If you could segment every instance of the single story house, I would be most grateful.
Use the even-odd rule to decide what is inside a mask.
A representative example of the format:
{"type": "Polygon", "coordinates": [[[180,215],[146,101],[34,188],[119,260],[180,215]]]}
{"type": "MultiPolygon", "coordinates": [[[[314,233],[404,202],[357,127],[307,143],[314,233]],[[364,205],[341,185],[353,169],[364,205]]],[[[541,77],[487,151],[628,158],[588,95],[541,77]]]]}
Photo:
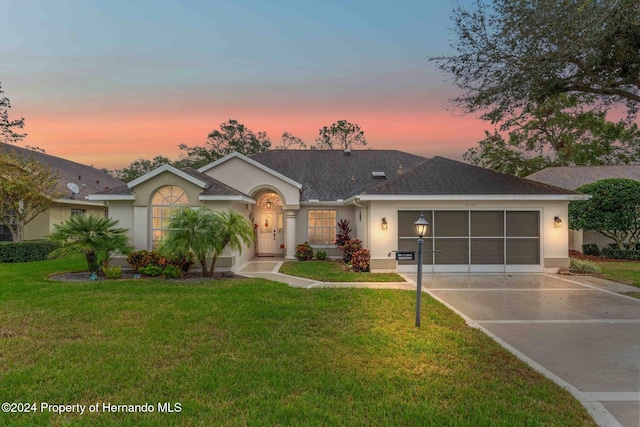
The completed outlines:
{"type": "Polygon", "coordinates": [[[417,243],[413,225],[422,212],[430,225],[425,241],[424,272],[532,272],[555,271],[569,264],[567,218],[568,202],[586,197],[572,191],[499,173],[440,157],[426,158],[395,150],[273,150],[250,156],[233,153],[197,170],[163,166],[122,186],[91,195],[88,200],[108,203],[110,216],[119,220],[121,226],[128,228],[134,247],[150,250],[162,237],[172,208],[205,206],[217,210],[232,209],[254,222],[257,243],[240,254],[228,252],[218,261],[217,268],[236,270],[255,256],[275,256],[293,260],[296,245],[307,241],[316,249],[335,249],[336,222],[346,218],[353,230],[352,237],[362,240],[364,247],[371,251],[371,268],[375,271],[416,271],[416,261],[396,261],[393,250],[416,250],[417,243]]]}
{"type": "MultiPolygon", "coordinates": [[[[582,166],[549,167],[528,176],[528,179],[566,189],[571,190],[575,190],[581,186],[605,179],[613,178],[632,179],[630,180],[640,181],[640,164],[634,164],[630,165],[616,165],[582,166]]],[[[569,249],[582,252],[582,245],[592,243],[596,244],[601,248],[615,241],[593,230],[570,230],[569,237],[569,249]]]]}
{"type": "MultiPolygon", "coordinates": [[[[60,224],[75,214],[94,214],[102,216],[108,216],[108,208],[103,202],[89,201],[86,197],[95,193],[124,185],[124,183],[105,172],[93,167],[18,146],[0,143],[0,150],[13,152],[28,159],[32,159],[50,168],[52,172],[58,176],[57,190],[63,195],[55,200],[54,206],[40,214],[33,220],[25,226],[24,240],[33,240],[46,238],[54,229],[56,224],[60,224]]],[[[6,226],[0,224],[0,241],[12,241],[11,233],[6,226]]]]}

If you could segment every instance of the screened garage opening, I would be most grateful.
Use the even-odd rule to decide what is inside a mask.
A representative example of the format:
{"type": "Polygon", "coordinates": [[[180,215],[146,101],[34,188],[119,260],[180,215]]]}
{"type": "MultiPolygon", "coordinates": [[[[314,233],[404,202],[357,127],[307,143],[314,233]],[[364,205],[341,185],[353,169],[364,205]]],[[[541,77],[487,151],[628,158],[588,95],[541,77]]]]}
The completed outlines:
{"type": "MultiPolygon", "coordinates": [[[[540,250],[540,211],[502,210],[453,210],[415,211],[398,211],[398,250],[404,251],[417,250],[417,240],[413,225],[422,212],[430,225],[428,233],[424,238],[423,270],[435,272],[526,272],[541,271],[540,250]]],[[[415,271],[416,261],[398,261],[399,271],[415,271]]]]}

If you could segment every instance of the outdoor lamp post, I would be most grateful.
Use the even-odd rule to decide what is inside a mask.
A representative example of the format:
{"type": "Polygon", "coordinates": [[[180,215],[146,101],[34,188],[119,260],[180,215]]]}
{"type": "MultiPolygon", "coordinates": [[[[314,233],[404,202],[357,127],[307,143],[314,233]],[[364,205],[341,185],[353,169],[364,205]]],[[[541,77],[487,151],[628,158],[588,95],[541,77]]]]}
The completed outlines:
{"type": "Polygon", "coordinates": [[[416,317],[416,327],[420,327],[420,319],[422,283],[423,243],[423,238],[427,233],[429,224],[424,217],[423,213],[421,213],[420,218],[414,223],[416,234],[418,237],[418,255],[417,278],[417,294],[416,317]]]}

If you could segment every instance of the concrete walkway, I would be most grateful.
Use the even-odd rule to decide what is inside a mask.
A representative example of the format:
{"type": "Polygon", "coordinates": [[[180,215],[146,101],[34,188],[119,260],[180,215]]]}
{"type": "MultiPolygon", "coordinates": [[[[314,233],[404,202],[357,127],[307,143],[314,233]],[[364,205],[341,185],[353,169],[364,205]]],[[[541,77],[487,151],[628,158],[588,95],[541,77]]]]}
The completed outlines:
{"type": "MultiPolygon", "coordinates": [[[[600,426],[640,427],[640,299],[624,296],[624,292],[637,292],[638,288],[588,276],[564,276],[544,274],[424,274],[423,279],[423,290],[464,318],[469,325],[481,329],[525,362],[572,393],[587,409],[600,426]]],[[[325,283],[277,273],[283,261],[252,261],[240,271],[241,275],[264,278],[303,288],[330,287],[361,287],[412,290],[416,289],[416,275],[405,275],[406,283],[325,283]]]]}

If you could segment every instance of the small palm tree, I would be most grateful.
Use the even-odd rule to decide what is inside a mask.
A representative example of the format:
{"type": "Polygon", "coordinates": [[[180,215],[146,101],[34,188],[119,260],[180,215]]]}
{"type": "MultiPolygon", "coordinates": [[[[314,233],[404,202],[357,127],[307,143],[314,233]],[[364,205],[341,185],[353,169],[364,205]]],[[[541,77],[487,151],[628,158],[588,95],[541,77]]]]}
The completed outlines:
{"type": "Polygon", "coordinates": [[[217,259],[227,247],[241,253],[243,246],[250,246],[253,242],[254,233],[252,223],[241,215],[231,210],[224,212],[219,212],[204,208],[195,209],[185,208],[176,212],[169,222],[169,230],[162,243],[162,250],[171,253],[186,253],[192,251],[202,266],[202,277],[212,277],[217,259]]]}
{"type": "Polygon", "coordinates": [[[49,254],[48,258],[59,258],[82,255],[86,258],[90,272],[100,274],[102,265],[108,266],[109,261],[114,252],[127,253],[131,250],[127,236],[127,229],[116,227],[118,221],[110,218],[106,218],[95,215],[74,215],[63,223],[55,226],[55,231],[49,236],[49,240],[58,243],[59,247],[49,254]]]}

